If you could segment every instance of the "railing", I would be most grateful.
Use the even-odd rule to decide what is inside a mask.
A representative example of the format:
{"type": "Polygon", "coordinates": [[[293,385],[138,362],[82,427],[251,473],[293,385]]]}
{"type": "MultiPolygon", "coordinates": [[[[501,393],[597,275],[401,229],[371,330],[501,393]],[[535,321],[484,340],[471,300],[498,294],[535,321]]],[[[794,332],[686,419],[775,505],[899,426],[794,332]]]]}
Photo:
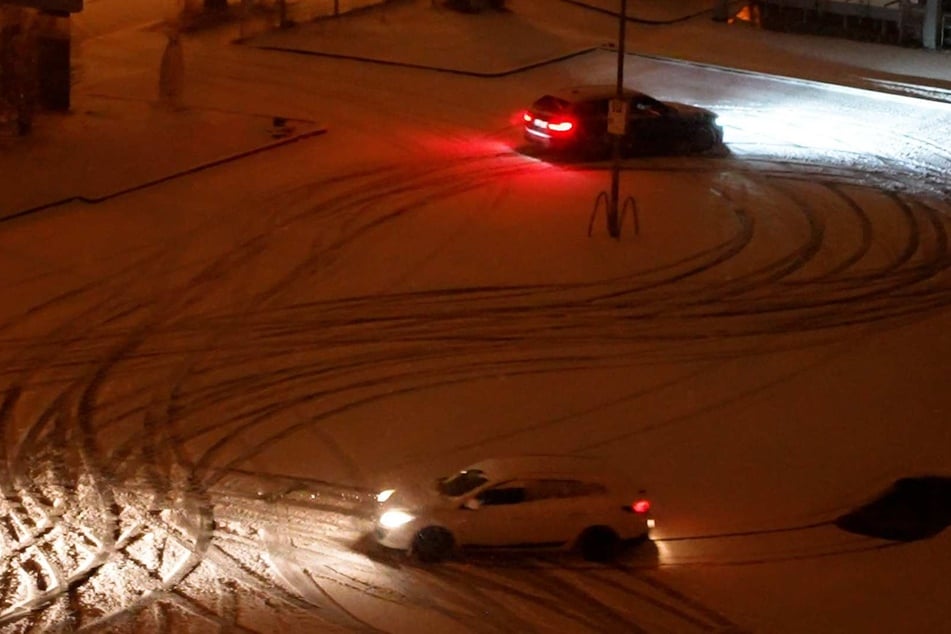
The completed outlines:
{"type": "Polygon", "coordinates": [[[283,9],[287,22],[305,22],[324,17],[332,17],[384,3],[387,0],[269,0],[278,3],[279,10],[283,9]]]}
{"type": "Polygon", "coordinates": [[[811,31],[848,36],[852,35],[864,39],[872,38],[895,43],[924,42],[925,5],[912,0],[755,0],[760,8],[765,26],[782,30],[811,31]]]}
{"type": "MultiPolygon", "coordinates": [[[[624,201],[621,208],[618,221],[618,238],[624,225],[624,219],[629,213],[634,224],[634,232],[637,236],[640,232],[640,223],[639,212],[636,201],[632,196],[628,196],[624,201]]],[[[611,213],[610,197],[607,191],[601,191],[596,198],[595,204],[591,215],[589,219],[588,232],[588,237],[592,236],[594,225],[599,212],[603,209],[609,227],[608,231],[610,234],[610,221],[607,216],[611,213]]]]}
{"type": "Polygon", "coordinates": [[[777,5],[781,7],[798,9],[819,14],[830,14],[865,17],[897,21],[899,9],[897,5],[901,4],[901,0],[762,0],[763,4],[777,5]]]}

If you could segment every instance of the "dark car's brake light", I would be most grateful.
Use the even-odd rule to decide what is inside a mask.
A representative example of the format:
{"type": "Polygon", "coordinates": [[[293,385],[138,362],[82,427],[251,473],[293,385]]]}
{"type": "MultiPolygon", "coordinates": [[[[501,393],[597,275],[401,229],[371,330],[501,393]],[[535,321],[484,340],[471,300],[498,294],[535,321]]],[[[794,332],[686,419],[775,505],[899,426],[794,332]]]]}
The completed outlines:
{"type": "Polygon", "coordinates": [[[651,508],[651,504],[649,500],[645,498],[637,500],[630,505],[622,507],[625,511],[638,514],[647,514],[651,508]]]}
{"type": "Polygon", "coordinates": [[[527,128],[545,131],[550,133],[561,134],[566,134],[571,132],[575,127],[575,122],[569,119],[549,120],[533,115],[529,110],[523,113],[522,118],[525,123],[527,128]]]}

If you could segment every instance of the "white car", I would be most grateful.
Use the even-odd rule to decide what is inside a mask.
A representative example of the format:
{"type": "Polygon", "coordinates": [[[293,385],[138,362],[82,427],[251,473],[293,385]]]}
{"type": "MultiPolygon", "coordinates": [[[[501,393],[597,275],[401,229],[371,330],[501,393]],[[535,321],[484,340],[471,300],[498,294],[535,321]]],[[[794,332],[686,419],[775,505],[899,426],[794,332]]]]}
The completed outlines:
{"type": "Polygon", "coordinates": [[[376,539],[384,547],[407,551],[425,563],[448,558],[457,547],[474,548],[578,548],[586,560],[610,561],[623,541],[646,539],[653,524],[650,514],[651,504],[642,491],[626,482],[622,476],[602,468],[595,460],[558,456],[522,456],[484,460],[455,474],[420,486],[384,490],[378,494],[379,510],[376,523],[376,539]]]}

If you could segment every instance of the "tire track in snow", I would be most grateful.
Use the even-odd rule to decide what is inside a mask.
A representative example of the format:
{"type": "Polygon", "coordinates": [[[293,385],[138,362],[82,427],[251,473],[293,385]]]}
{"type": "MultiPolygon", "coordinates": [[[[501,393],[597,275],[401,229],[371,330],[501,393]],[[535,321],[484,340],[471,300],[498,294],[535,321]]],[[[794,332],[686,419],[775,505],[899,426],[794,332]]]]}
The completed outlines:
{"type": "MultiPolygon", "coordinates": [[[[806,260],[800,259],[800,261],[804,261],[806,260]]],[[[788,269],[787,270],[788,272],[788,269]]]]}
{"type": "MultiPolygon", "coordinates": [[[[87,398],[85,399],[87,403],[93,400],[90,395],[90,394],[92,394],[87,392],[87,398]]],[[[136,346],[133,344],[129,347],[133,348],[136,346]]],[[[187,568],[190,566],[185,566],[183,568],[187,568]]],[[[205,522],[201,522],[199,523],[203,523],[205,522]]],[[[211,276],[214,277],[214,275],[211,276]]]]}
{"type": "MultiPolygon", "coordinates": [[[[682,303],[665,304],[662,296],[737,257],[756,239],[755,231],[744,233],[726,248],[739,248],[728,260],[717,259],[724,251],[713,252],[707,266],[691,256],[683,265],[696,271],[669,270],[647,282],[636,274],[591,284],[485,289],[440,289],[424,295],[428,304],[423,311],[415,307],[420,295],[394,295],[292,307],[291,312],[276,304],[300,284],[320,275],[321,258],[336,258],[366,232],[384,227],[387,220],[506,176],[517,177],[521,172],[516,166],[508,174],[504,168],[443,188],[435,196],[430,191],[447,173],[411,182],[411,172],[392,174],[334,200],[304,210],[290,222],[318,217],[341,228],[339,236],[248,302],[241,325],[252,325],[245,342],[219,338],[246,358],[287,353],[300,345],[293,338],[317,325],[324,333],[307,341],[311,345],[331,343],[344,350],[373,342],[364,334],[345,335],[350,330],[385,328],[386,335],[407,344],[397,350],[371,349],[350,367],[350,377],[359,378],[370,369],[413,362],[427,367],[400,372],[380,372],[374,380],[356,382],[316,362],[313,373],[294,388],[303,391],[309,381],[343,379],[323,395],[343,395],[337,406],[307,424],[331,420],[336,413],[391,394],[394,383],[412,390],[431,389],[448,381],[465,382],[500,373],[545,372],[567,367],[598,367],[602,356],[593,353],[569,359],[543,353],[567,340],[582,348],[604,343],[590,334],[590,325],[612,318],[632,326],[627,338],[633,343],[679,336],[688,340],[696,335],[681,321],[672,330],[657,322],[677,309],[698,322],[726,316],[710,308],[735,303],[743,294],[762,293],[767,301],[821,252],[822,236],[814,209],[801,208],[811,227],[810,238],[796,253],[762,263],[741,280],[710,292],[708,302],[693,302],[700,311],[692,315],[682,303]],[[482,353],[486,358],[459,366],[457,359],[482,353]],[[377,206],[382,202],[406,196],[406,204],[377,206]],[[543,325],[531,338],[523,335],[528,325],[543,325]],[[446,353],[428,354],[427,349],[448,343],[446,353]],[[646,298],[656,302],[646,311],[636,304],[646,298]],[[353,222],[360,214],[369,216],[362,222],[353,222]],[[315,313],[324,320],[310,321],[315,313]]],[[[915,222],[901,256],[890,264],[894,271],[904,274],[880,292],[884,306],[873,305],[866,315],[850,316],[852,323],[917,314],[947,305],[948,289],[922,289],[916,285],[942,274],[947,266],[946,211],[916,203],[909,207],[924,223],[915,222]],[[907,292],[914,305],[894,307],[896,289],[907,292]]],[[[189,400],[189,380],[201,373],[214,379],[215,365],[204,358],[207,346],[196,348],[187,369],[179,373],[171,389],[165,418],[159,415],[146,424],[153,430],[150,450],[157,456],[178,452],[180,465],[193,466],[180,452],[190,437],[187,433],[164,434],[158,430],[183,415],[195,415],[226,404],[233,390],[261,385],[261,398],[274,390],[261,380],[284,384],[300,367],[246,377],[236,384],[221,385],[201,399],[189,400]]],[[[174,334],[185,322],[179,316],[203,302],[202,293],[233,268],[246,265],[264,252],[263,242],[255,239],[214,262],[194,278],[195,290],[174,304],[166,319],[152,319],[142,331],[145,338],[174,334]]],[[[84,396],[87,434],[96,435],[91,418],[97,415],[95,374],[74,385],[84,396]]],[[[136,456],[129,445],[104,457],[99,447],[90,444],[93,459],[106,458],[107,469],[118,469],[136,456]]],[[[198,491],[220,481],[212,467],[217,461],[215,449],[194,461],[203,476],[198,491]]],[[[98,366],[104,381],[119,374],[121,365],[134,357],[137,344],[123,348],[116,363],[98,366]]],[[[265,422],[289,405],[308,401],[295,396],[297,403],[278,403],[253,413],[252,424],[265,422]]],[[[781,172],[751,174],[768,187],[789,188],[790,179],[781,172]]],[[[836,281],[863,260],[853,254],[850,263],[822,276],[822,282],[836,281]]],[[[52,415],[40,420],[29,444],[19,447],[22,455],[44,435],[52,415]]],[[[778,333],[783,329],[741,327],[735,337],[778,333]]],[[[854,217],[863,236],[869,229],[854,206],[845,201],[842,207],[854,217]]],[[[843,279],[841,286],[866,283],[880,277],[873,271],[865,279],[843,279]]],[[[748,315],[761,312],[762,304],[751,303],[737,313],[748,315]]],[[[245,452],[229,465],[238,465],[254,456],[245,452]]],[[[814,319],[809,328],[829,328],[828,322],[814,319]]],[[[239,437],[235,430],[223,437],[226,445],[239,437]]],[[[896,206],[903,207],[905,198],[895,194],[896,206]]],[[[95,349],[79,365],[96,358],[95,349]]],[[[211,519],[206,507],[200,523],[211,519]]],[[[841,297],[826,302],[841,307],[841,297]]],[[[181,577],[171,576],[177,585],[194,567],[181,577]]],[[[223,427],[219,420],[205,431],[223,427]]],[[[202,558],[210,558],[207,550],[199,549],[202,558]]],[[[161,398],[153,410],[163,411],[161,398]]],[[[164,531],[175,525],[160,525],[164,531]]]]}

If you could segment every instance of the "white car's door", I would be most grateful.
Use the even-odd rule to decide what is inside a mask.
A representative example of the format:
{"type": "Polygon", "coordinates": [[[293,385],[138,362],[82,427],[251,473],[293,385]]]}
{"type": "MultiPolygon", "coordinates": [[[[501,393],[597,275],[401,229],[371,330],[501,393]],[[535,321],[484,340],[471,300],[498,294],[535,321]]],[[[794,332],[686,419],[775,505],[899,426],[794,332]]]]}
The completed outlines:
{"type": "Polygon", "coordinates": [[[485,489],[472,498],[470,504],[473,508],[463,507],[460,511],[457,533],[457,538],[463,545],[474,546],[496,547],[527,544],[532,538],[532,530],[537,514],[532,511],[533,502],[528,499],[525,481],[508,481],[485,489]]]}
{"type": "Polygon", "coordinates": [[[461,543],[474,546],[511,547],[552,547],[559,546],[575,537],[575,526],[579,521],[578,515],[581,510],[577,501],[556,495],[550,482],[535,480],[520,480],[501,483],[481,492],[473,498],[478,503],[475,509],[464,508],[459,512],[465,514],[460,517],[464,527],[459,536],[461,543]]]}

